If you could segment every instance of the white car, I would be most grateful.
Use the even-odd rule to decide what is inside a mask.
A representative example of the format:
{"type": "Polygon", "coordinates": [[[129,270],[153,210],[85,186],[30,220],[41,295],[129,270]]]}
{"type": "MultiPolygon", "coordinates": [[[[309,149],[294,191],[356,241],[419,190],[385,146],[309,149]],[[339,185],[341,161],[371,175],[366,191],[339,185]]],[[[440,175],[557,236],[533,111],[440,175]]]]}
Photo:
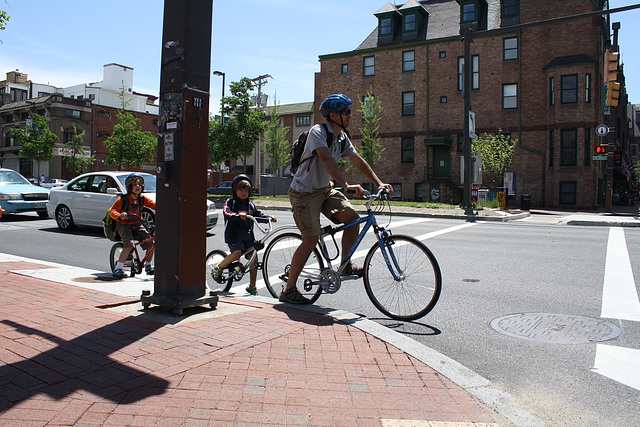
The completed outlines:
{"type": "MultiPolygon", "coordinates": [[[[84,174],[76,178],[60,187],[55,187],[50,190],[49,200],[46,206],[49,216],[55,219],[59,228],[63,230],[70,230],[79,225],[85,226],[102,227],[102,221],[107,211],[113,204],[118,196],[126,193],[125,179],[133,172],[117,171],[102,171],[84,174]]],[[[144,196],[156,201],[156,176],[146,173],[140,173],[145,180],[144,196]]],[[[218,213],[213,202],[207,199],[207,212],[206,229],[209,230],[216,226],[218,219],[218,213]]],[[[151,229],[155,227],[155,211],[143,208],[142,217],[151,229]]]]}
{"type": "Polygon", "coordinates": [[[42,186],[40,187],[52,189],[51,188],[63,186],[64,184],[68,182],[67,180],[57,179],[51,179],[40,185],[42,186]]]}

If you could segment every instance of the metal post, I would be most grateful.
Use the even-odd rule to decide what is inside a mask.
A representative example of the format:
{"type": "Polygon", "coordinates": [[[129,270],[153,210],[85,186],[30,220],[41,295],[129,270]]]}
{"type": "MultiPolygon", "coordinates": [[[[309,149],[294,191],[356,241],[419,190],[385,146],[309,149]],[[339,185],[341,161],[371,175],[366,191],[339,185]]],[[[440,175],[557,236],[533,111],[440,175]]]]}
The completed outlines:
{"type": "Polygon", "coordinates": [[[463,201],[463,207],[465,211],[465,215],[472,216],[474,215],[471,198],[472,178],[472,158],[471,149],[470,126],[471,99],[472,81],[473,74],[472,69],[471,46],[473,30],[467,27],[464,34],[464,57],[463,80],[464,102],[464,129],[463,140],[464,162],[464,178],[463,201]]]}
{"type": "Polygon", "coordinates": [[[218,301],[217,293],[206,290],[205,271],[206,237],[206,176],[208,152],[208,125],[212,14],[212,0],[165,0],[162,50],[159,125],[156,236],[156,269],[153,295],[148,291],[144,291],[141,297],[143,308],[155,304],[181,315],[183,309],[208,304],[214,309],[218,301]]]}
{"type": "MultiPolygon", "coordinates": [[[[611,130],[608,135],[607,142],[608,140],[605,179],[605,211],[610,213],[613,211],[612,207],[612,203],[614,188],[614,158],[616,138],[617,131],[616,127],[617,107],[610,106],[609,109],[609,129],[611,130]]],[[[618,43],[618,31],[620,28],[620,23],[615,21],[612,25],[614,34],[613,39],[612,52],[619,52],[618,43]]],[[[605,68],[604,73],[609,72],[605,68]]]]}

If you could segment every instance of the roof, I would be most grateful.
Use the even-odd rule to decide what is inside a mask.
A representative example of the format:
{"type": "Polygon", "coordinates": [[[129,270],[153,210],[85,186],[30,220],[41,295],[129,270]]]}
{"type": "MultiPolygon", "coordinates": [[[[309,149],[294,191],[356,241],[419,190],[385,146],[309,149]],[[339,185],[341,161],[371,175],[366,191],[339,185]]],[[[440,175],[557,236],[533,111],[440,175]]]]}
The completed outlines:
{"type": "MultiPolygon", "coordinates": [[[[304,103],[298,103],[292,104],[278,105],[278,114],[282,116],[285,115],[312,113],[314,102],[306,102],[304,103]]],[[[273,106],[269,107],[266,107],[265,110],[266,115],[269,116],[274,107],[273,106]]]]}
{"type": "Polygon", "coordinates": [[[565,66],[583,64],[594,64],[598,62],[598,61],[588,55],[580,54],[582,55],[567,56],[557,57],[542,68],[546,69],[559,66],[565,66]]]}

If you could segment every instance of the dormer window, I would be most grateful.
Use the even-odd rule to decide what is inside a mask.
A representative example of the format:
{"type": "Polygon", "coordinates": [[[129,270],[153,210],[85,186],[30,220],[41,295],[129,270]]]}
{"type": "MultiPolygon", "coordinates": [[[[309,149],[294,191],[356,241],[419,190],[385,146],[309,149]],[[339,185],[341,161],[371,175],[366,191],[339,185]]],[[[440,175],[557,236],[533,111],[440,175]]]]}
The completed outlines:
{"type": "Polygon", "coordinates": [[[417,18],[416,14],[408,14],[404,16],[404,26],[403,31],[406,32],[417,31],[417,18]]]}
{"type": "Polygon", "coordinates": [[[519,15],[519,0],[501,0],[501,15],[503,18],[514,17],[519,15]]]}
{"type": "Polygon", "coordinates": [[[379,34],[381,36],[387,36],[392,35],[392,20],[389,16],[389,18],[384,18],[380,19],[379,34]]]}
{"type": "Polygon", "coordinates": [[[461,2],[461,23],[466,23],[475,22],[478,20],[477,15],[477,6],[475,0],[466,0],[461,2]]]}

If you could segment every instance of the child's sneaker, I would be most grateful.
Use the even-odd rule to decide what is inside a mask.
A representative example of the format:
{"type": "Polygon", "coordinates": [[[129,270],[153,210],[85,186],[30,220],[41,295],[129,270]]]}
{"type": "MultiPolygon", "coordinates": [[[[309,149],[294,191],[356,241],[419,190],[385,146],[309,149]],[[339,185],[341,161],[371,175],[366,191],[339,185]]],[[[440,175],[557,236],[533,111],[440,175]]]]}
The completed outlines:
{"type": "Polygon", "coordinates": [[[252,295],[258,295],[258,292],[256,287],[247,286],[246,289],[247,292],[252,295]]]}
{"type": "Polygon", "coordinates": [[[219,283],[221,283],[223,282],[222,277],[223,270],[219,267],[219,263],[218,265],[217,263],[213,271],[212,276],[215,281],[219,283]]]}
{"type": "Polygon", "coordinates": [[[149,264],[145,266],[145,271],[147,275],[154,275],[155,271],[154,266],[151,264],[149,264]]]}
{"type": "Polygon", "coordinates": [[[122,279],[128,277],[128,275],[121,269],[115,269],[113,273],[113,277],[117,279],[122,279]]]}

